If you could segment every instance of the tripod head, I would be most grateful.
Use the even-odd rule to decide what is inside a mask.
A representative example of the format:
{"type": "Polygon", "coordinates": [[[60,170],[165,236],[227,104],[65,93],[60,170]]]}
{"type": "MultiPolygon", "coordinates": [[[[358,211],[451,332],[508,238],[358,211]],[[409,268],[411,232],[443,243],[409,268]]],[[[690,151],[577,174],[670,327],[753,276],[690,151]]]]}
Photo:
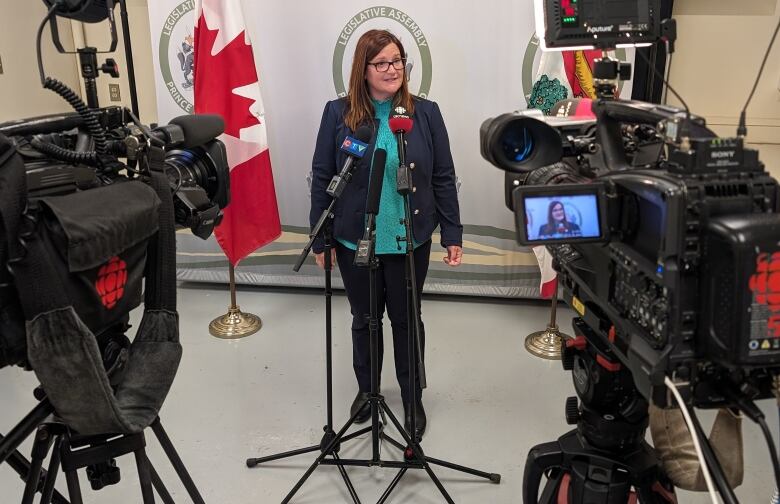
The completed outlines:
{"type": "Polygon", "coordinates": [[[607,346],[600,347],[598,343],[599,339],[588,333],[593,330],[580,319],[574,321],[575,338],[568,340],[562,351],[563,369],[571,371],[576,392],[581,402],[575,397],[568,397],[566,404],[566,421],[571,425],[576,425],[584,444],[603,450],[632,451],[643,441],[648,424],[648,403],[635,387],[631,373],[622,366],[607,346]]]}
{"type": "Polygon", "coordinates": [[[572,503],[605,504],[627,503],[637,496],[644,503],[664,504],[674,502],[673,488],[663,474],[658,460],[645,440],[645,434],[649,423],[648,404],[635,387],[630,372],[622,366],[606,344],[599,344],[600,340],[591,333],[592,329],[580,319],[574,319],[575,338],[568,340],[563,350],[562,358],[564,369],[571,370],[577,397],[569,397],[566,402],[566,421],[577,427],[555,441],[535,446],[529,453],[525,468],[523,487],[523,502],[546,504],[572,503]],[[541,481],[546,474],[547,481],[540,497],[539,492],[541,481]]]}

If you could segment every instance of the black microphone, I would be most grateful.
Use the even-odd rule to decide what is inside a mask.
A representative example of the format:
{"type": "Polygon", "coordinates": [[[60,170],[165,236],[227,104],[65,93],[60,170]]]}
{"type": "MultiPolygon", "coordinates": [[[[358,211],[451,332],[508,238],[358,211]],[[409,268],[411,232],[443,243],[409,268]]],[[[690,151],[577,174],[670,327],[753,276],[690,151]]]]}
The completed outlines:
{"type": "Polygon", "coordinates": [[[215,114],[191,114],[177,117],[171,120],[168,125],[158,127],[152,130],[152,135],[156,138],[164,142],[170,147],[176,147],[191,148],[203,145],[216,138],[224,132],[225,127],[224,120],[221,115],[215,114]]]}
{"type": "Polygon", "coordinates": [[[366,226],[363,237],[357,244],[357,248],[354,263],[357,266],[368,266],[374,255],[375,239],[375,220],[379,210],[387,153],[385,150],[380,148],[375,151],[368,190],[366,206],[366,226]]]}
{"type": "Polygon", "coordinates": [[[345,188],[347,183],[351,180],[353,165],[355,161],[363,158],[368,149],[368,144],[371,140],[372,134],[372,130],[367,124],[359,127],[355,133],[354,137],[348,135],[342,143],[340,149],[347,154],[347,158],[342,169],[338,174],[334,176],[326,189],[327,194],[335,198],[339,197],[345,188]]]}

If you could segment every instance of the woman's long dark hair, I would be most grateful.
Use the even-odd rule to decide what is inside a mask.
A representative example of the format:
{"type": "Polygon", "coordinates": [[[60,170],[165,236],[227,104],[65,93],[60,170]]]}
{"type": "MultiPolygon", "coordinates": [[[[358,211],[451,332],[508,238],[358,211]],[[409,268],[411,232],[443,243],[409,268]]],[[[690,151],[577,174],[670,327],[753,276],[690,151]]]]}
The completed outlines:
{"type": "MultiPolygon", "coordinates": [[[[398,38],[387,30],[370,30],[362,35],[358,41],[356,46],[351,69],[345,114],[345,123],[353,132],[362,124],[373,122],[374,110],[365,76],[369,62],[388,45],[392,43],[397,46],[403,58],[407,58],[404,47],[398,38]]],[[[404,68],[402,79],[402,84],[393,99],[393,108],[400,106],[404,107],[410,116],[414,111],[414,104],[409,90],[404,68]]]]}
{"type": "Polygon", "coordinates": [[[560,201],[555,200],[550,203],[548,210],[548,217],[547,226],[550,233],[554,232],[556,230],[557,224],[552,215],[553,209],[559,204],[564,212],[564,218],[562,222],[566,224],[568,223],[565,212],[565,209],[563,205],[560,201]]]}

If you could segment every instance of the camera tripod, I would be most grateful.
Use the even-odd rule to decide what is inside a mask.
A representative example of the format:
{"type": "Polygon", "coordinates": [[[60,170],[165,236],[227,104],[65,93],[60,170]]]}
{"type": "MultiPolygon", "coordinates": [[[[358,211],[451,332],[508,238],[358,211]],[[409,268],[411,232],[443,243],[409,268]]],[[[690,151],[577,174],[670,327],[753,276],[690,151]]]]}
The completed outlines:
{"type": "Polygon", "coordinates": [[[639,501],[649,504],[663,504],[676,503],[673,487],[664,475],[652,448],[645,442],[645,433],[649,423],[647,403],[634,386],[631,374],[612,357],[607,347],[597,349],[594,344],[596,337],[581,319],[575,319],[574,326],[576,338],[567,342],[563,357],[564,369],[572,371],[576,391],[583,403],[579,406],[577,397],[568,398],[566,404],[566,423],[578,425],[575,429],[561,436],[558,440],[534,446],[527,457],[523,482],[523,503],[528,504],[621,504],[639,501]],[[548,480],[540,497],[539,492],[541,478],[546,475],[548,480]]]}
{"type": "MultiPolygon", "coordinates": [[[[145,438],[143,433],[116,435],[84,436],[73,433],[63,424],[51,419],[55,409],[45,397],[41,397],[40,403],[17,424],[5,437],[0,436],[0,463],[7,462],[26,483],[21,504],[32,504],[36,493],[41,493],[40,504],[79,504],[83,502],[77,473],[78,469],[86,468],[88,478],[94,491],[120,482],[120,471],[113,458],[131,453],[135,455],[144,504],[155,504],[153,487],[165,504],[176,504],[145,452],[145,438]],[[60,468],[65,474],[70,502],[53,488],[60,468]],[[35,430],[32,456],[29,462],[17,449],[35,430]],[[43,469],[43,463],[50,450],[53,450],[47,470],[43,469]]],[[[205,503],[158,418],[150,426],[194,504],[205,503]]]]}

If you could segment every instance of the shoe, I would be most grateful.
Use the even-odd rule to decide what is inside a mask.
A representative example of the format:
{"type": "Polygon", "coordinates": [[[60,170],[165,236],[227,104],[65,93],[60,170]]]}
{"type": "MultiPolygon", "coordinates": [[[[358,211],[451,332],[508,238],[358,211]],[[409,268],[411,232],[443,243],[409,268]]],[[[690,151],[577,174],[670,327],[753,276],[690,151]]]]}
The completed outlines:
{"type": "MultiPolygon", "coordinates": [[[[427,425],[427,417],[420,397],[418,398],[416,404],[416,434],[415,438],[417,442],[421,441],[427,425]]],[[[411,437],[411,404],[404,403],[405,422],[404,427],[411,437]]]]}
{"type": "Polygon", "coordinates": [[[369,403],[367,401],[370,394],[367,392],[360,392],[359,390],[352,404],[350,412],[351,416],[355,416],[354,423],[359,424],[366,422],[371,417],[371,409],[369,403]],[[363,407],[358,414],[358,407],[360,409],[361,404],[365,404],[363,407]]]}

